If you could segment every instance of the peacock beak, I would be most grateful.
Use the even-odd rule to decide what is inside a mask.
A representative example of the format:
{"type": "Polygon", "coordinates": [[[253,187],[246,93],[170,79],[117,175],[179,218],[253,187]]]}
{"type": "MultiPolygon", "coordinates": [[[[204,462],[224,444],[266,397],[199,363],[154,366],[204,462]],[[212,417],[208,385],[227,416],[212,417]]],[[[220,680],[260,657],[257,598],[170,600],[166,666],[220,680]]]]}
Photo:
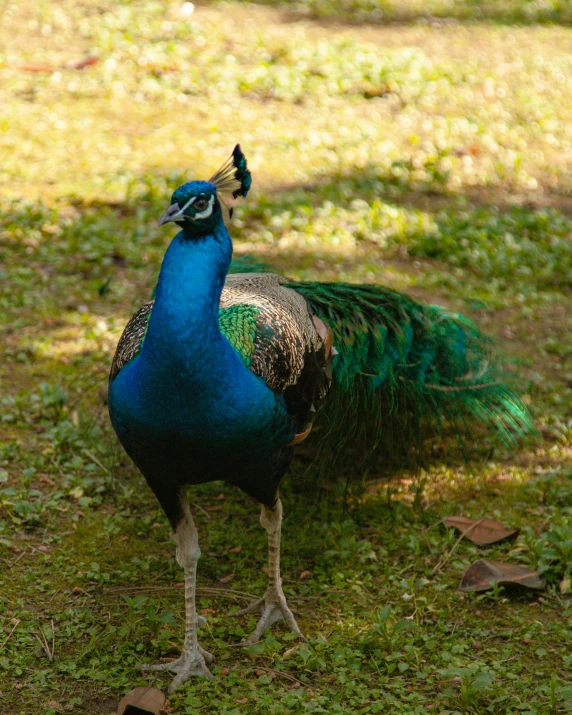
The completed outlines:
{"type": "Polygon", "coordinates": [[[177,216],[180,216],[181,211],[178,203],[172,203],[167,209],[164,213],[159,220],[158,225],[161,226],[171,221],[175,221],[177,216]]]}

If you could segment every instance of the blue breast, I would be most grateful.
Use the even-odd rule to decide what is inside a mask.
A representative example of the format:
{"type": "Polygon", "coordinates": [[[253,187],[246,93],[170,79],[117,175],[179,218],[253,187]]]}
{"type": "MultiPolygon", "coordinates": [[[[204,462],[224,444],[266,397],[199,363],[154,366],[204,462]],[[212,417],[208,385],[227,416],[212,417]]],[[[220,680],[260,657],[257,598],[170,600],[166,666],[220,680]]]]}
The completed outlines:
{"type": "Polygon", "coordinates": [[[187,240],[182,233],[174,239],[164,259],[149,327],[139,356],[123,367],[110,386],[109,403],[112,422],[123,446],[149,480],[161,478],[187,483],[224,479],[240,486],[253,480],[271,482],[280,462],[279,454],[294,436],[295,426],[287,413],[283,398],[268,388],[262,379],[251,373],[220,331],[218,325],[218,305],[231,253],[230,239],[223,226],[217,233],[200,240],[187,240]]]}

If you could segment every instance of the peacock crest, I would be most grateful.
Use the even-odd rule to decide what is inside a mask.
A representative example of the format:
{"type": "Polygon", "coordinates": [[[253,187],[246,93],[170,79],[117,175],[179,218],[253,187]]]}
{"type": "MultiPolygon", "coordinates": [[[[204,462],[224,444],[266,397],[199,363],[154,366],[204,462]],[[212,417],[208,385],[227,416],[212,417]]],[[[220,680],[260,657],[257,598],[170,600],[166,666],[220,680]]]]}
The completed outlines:
{"type": "Polygon", "coordinates": [[[231,156],[219,170],[208,181],[216,187],[217,193],[230,193],[234,199],[241,197],[246,197],[253,181],[247,166],[247,161],[238,143],[232,152],[231,156]]]}

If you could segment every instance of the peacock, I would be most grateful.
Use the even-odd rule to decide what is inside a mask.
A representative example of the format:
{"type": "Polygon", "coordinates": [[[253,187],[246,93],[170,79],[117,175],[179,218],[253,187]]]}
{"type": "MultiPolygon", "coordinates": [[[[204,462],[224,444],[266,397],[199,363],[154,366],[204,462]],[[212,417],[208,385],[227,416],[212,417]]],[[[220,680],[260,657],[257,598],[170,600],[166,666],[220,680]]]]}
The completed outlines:
{"type": "Polygon", "coordinates": [[[384,431],[414,426],[420,435],[430,422],[464,423],[468,417],[477,418],[508,444],[531,430],[530,415],[518,395],[505,385],[499,361],[492,357],[489,343],[470,320],[435,306],[428,306],[381,286],[338,283],[295,282],[270,271],[229,273],[233,246],[224,221],[225,199],[247,197],[252,178],[239,144],[229,159],[209,181],[192,181],[177,188],[158,225],[174,222],[179,228],[164,257],[154,297],[134,314],[121,336],[111,366],[108,403],[112,425],[124,449],[142,473],[173,527],[177,561],[185,573],[185,635],[181,656],[173,662],[140,667],[151,670],[168,670],[175,673],[170,692],[194,675],[213,678],[208,666],[215,659],[198,642],[195,598],[197,566],[201,554],[197,532],[185,488],[218,479],[237,486],[261,505],[260,521],[268,536],[268,587],[263,597],[235,615],[261,614],[249,641],[255,643],[274,622],[283,619],[299,639],[305,640],[283,592],[280,573],[281,503],[278,490],[297,446],[309,435],[319,412],[322,436],[338,449],[366,435],[371,447],[379,443],[384,431]]]}

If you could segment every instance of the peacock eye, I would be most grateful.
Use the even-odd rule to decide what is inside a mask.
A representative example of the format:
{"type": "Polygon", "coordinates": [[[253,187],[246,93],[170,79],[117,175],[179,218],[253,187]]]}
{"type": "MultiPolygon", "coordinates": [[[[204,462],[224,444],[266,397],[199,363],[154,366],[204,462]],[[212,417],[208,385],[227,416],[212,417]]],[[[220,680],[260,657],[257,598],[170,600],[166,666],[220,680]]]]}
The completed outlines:
{"type": "Polygon", "coordinates": [[[208,199],[205,197],[199,197],[194,203],[194,208],[199,212],[205,210],[209,204],[208,199]]]}

